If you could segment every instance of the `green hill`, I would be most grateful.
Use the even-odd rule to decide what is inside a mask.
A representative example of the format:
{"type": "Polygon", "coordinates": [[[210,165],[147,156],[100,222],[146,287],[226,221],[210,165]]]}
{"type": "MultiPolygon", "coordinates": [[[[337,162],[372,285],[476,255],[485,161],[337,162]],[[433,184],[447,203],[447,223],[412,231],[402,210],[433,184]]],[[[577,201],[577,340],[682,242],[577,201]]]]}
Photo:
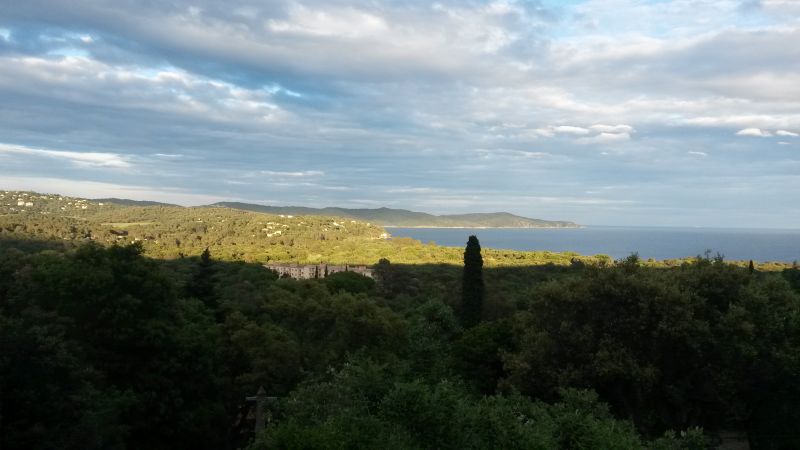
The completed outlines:
{"type": "Polygon", "coordinates": [[[556,228],[579,227],[575,223],[567,221],[552,221],[522,217],[505,212],[489,213],[479,213],[452,215],[435,215],[402,209],[381,208],[369,209],[357,209],[330,207],[326,208],[314,208],[290,206],[284,207],[234,202],[219,202],[210,206],[222,207],[273,214],[296,215],[334,216],[349,218],[368,222],[383,226],[412,227],[443,227],[486,228],[556,228]]]}
{"type": "Polygon", "coordinates": [[[99,199],[92,199],[93,202],[109,203],[118,205],[123,206],[179,206],[174,204],[159,202],[155,201],[137,200],[114,198],[101,198],[99,199]]]}
{"type": "MultiPolygon", "coordinates": [[[[0,247],[21,241],[31,248],[46,246],[72,246],[90,242],[106,245],[140,243],[147,256],[170,259],[198,255],[207,247],[220,260],[234,261],[351,264],[374,264],[383,258],[406,264],[460,264],[463,258],[463,247],[443,247],[407,238],[392,238],[378,223],[391,222],[418,226],[429,225],[436,219],[435,226],[454,226],[465,223],[461,217],[452,218],[392,209],[354,210],[331,208],[320,210],[309,208],[273,208],[256,205],[257,211],[244,211],[245,204],[231,204],[234,208],[221,205],[196,207],[160,205],[148,206],[131,206],[128,202],[110,199],[91,200],[52,194],[0,190],[0,247]],[[354,214],[361,214],[364,218],[359,220],[354,214]]],[[[592,262],[611,261],[607,256],[582,256],[571,252],[559,253],[544,251],[526,252],[484,248],[484,259],[487,266],[512,266],[546,264],[570,265],[573,260],[592,262]]],[[[469,226],[519,225],[507,217],[501,222],[491,222],[498,215],[467,215],[469,226]]]]}

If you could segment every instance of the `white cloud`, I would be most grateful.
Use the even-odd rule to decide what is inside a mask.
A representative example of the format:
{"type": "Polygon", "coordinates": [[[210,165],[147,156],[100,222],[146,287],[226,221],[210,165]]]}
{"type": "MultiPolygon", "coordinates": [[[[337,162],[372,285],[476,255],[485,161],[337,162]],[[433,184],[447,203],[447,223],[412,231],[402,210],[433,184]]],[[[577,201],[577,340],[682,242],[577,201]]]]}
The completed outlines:
{"type": "Polygon", "coordinates": [[[438,191],[432,188],[426,187],[419,187],[404,186],[400,187],[386,188],[385,193],[398,194],[428,194],[438,191]]]}
{"type": "Polygon", "coordinates": [[[329,11],[321,9],[311,9],[299,4],[295,4],[290,7],[288,20],[269,20],[268,27],[273,31],[279,33],[292,33],[335,38],[367,38],[373,36],[379,36],[388,32],[389,28],[385,20],[381,17],[351,8],[333,9],[329,11]]]}
{"type": "Polygon", "coordinates": [[[591,126],[590,125],[590,129],[602,133],[624,133],[629,134],[635,131],[632,126],[623,124],[613,125],[596,124],[591,126]]]}
{"type": "Polygon", "coordinates": [[[5,144],[0,143],[0,153],[38,156],[66,160],[79,167],[100,168],[127,168],[131,166],[129,159],[122,155],[114,153],[90,152],[61,151],[33,148],[19,145],[5,144]]]}
{"type": "Polygon", "coordinates": [[[153,69],[139,67],[107,64],[101,61],[80,56],[68,56],[59,58],[0,56],[0,89],[10,88],[22,94],[39,95],[46,92],[49,103],[59,100],[81,105],[98,105],[104,107],[111,105],[124,110],[143,110],[167,114],[181,115],[195,120],[258,126],[283,120],[289,116],[271,101],[275,93],[265,89],[242,87],[172,67],[153,69]]]}
{"type": "Polygon", "coordinates": [[[518,160],[539,159],[547,158],[552,156],[551,154],[546,152],[505,149],[499,148],[501,149],[475,149],[474,151],[480,158],[485,160],[500,159],[518,160]]]}
{"type": "Polygon", "coordinates": [[[709,155],[705,152],[699,151],[688,151],[687,154],[694,156],[702,157],[706,157],[709,155]]]}
{"type": "Polygon", "coordinates": [[[630,134],[625,132],[621,133],[613,133],[603,132],[594,136],[581,138],[576,140],[577,143],[582,144],[605,144],[626,141],[630,139],[630,134]]]}
{"type": "Polygon", "coordinates": [[[756,128],[746,128],[738,131],[736,134],[738,136],[764,137],[769,137],[773,135],[769,131],[756,128]]]}
{"type": "Polygon", "coordinates": [[[784,130],[777,130],[775,134],[779,136],[796,137],[800,136],[800,134],[784,130]]]}
{"type": "Polygon", "coordinates": [[[558,126],[553,127],[553,131],[557,133],[561,133],[577,135],[584,135],[589,134],[590,130],[586,128],[566,125],[558,126]]]}
{"type": "Polygon", "coordinates": [[[277,177],[293,178],[314,177],[323,176],[325,172],[316,170],[302,171],[277,171],[263,170],[259,173],[266,175],[277,177]]]}
{"type": "Polygon", "coordinates": [[[193,193],[183,189],[166,186],[151,186],[129,185],[82,180],[75,180],[53,177],[20,177],[3,175],[3,188],[11,190],[22,190],[49,193],[88,198],[101,198],[112,197],[142,200],[159,201],[184,205],[202,205],[231,199],[226,197],[193,193]]]}

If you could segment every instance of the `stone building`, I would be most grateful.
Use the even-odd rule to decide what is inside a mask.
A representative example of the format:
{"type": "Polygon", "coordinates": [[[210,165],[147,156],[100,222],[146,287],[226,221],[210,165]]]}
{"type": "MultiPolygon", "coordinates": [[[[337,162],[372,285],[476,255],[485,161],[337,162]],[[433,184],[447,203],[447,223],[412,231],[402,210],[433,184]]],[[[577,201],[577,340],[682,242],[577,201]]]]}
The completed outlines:
{"type": "Polygon", "coordinates": [[[297,279],[308,279],[323,278],[334,273],[345,272],[354,272],[370,278],[374,277],[374,270],[365,266],[337,265],[318,264],[314,265],[284,264],[264,264],[265,268],[275,271],[280,276],[286,276],[297,279]]]}

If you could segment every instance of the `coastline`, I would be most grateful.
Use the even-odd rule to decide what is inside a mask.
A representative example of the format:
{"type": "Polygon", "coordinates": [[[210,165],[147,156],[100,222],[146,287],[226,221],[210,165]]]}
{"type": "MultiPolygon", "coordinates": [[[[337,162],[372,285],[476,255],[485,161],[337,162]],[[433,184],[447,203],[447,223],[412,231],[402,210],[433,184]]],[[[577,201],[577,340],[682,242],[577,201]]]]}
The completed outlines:
{"type": "Polygon", "coordinates": [[[519,227],[503,226],[499,227],[481,226],[414,226],[392,225],[378,225],[384,228],[402,228],[425,229],[577,229],[586,228],[582,225],[570,226],[555,226],[519,227]]]}

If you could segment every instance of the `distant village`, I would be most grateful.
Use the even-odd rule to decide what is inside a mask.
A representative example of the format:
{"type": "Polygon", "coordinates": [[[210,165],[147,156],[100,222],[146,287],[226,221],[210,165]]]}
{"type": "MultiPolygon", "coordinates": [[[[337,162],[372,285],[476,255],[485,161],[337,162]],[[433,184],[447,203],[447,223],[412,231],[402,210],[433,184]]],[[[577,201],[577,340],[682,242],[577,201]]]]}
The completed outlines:
{"type": "MultiPolygon", "coordinates": [[[[60,202],[58,209],[61,211],[82,210],[86,210],[93,206],[105,206],[102,202],[98,203],[85,199],[74,198],[57,195],[46,195],[26,192],[6,191],[0,192],[0,209],[10,212],[26,212],[26,208],[40,207],[50,201],[56,201],[60,202]]],[[[38,211],[42,214],[50,214],[50,211],[38,211]]]]}
{"type": "Polygon", "coordinates": [[[265,268],[275,271],[279,276],[297,279],[309,279],[324,278],[335,273],[344,272],[353,272],[370,278],[374,278],[374,270],[365,266],[337,265],[318,264],[314,265],[282,264],[264,264],[265,268]]]}

